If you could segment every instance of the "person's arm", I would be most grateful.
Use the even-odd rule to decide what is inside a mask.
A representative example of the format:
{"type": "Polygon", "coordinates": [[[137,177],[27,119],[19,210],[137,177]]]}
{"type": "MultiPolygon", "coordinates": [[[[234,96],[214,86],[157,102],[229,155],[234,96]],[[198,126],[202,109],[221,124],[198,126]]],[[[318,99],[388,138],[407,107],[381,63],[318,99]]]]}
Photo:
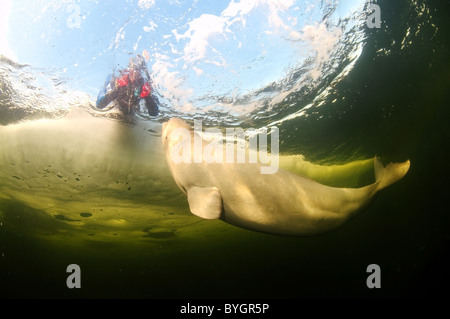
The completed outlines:
{"type": "Polygon", "coordinates": [[[147,109],[150,116],[157,116],[159,112],[159,109],[156,97],[153,97],[152,94],[149,94],[148,96],[144,98],[147,109]]]}
{"type": "Polygon", "coordinates": [[[111,91],[107,92],[104,96],[98,98],[96,103],[96,107],[100,109],[102,109],[106,107],[109,103],[118,98],[118,91],[116,88],[111,91]]]}

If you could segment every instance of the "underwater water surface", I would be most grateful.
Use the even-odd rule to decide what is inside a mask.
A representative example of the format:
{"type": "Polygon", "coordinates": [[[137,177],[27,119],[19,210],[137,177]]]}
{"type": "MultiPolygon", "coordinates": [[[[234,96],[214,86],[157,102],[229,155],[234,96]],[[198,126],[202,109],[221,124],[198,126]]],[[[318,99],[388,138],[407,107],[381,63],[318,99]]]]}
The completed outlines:
{"type": "Polygon", "coordinates": [[[446,203],[448,195],[449,96],[450,83],[448,2],[416,1],[377,1],[381,14],[381,26],[370,28],[366,22],[371,13],[366,1],[233,1],[160,2],[156,0],[119,3],[28,1],[4,3],[8,16],[0,65],[0,297],[5,298],[252,298],[363,298],[442,297],[441,291],[448,283],[449,218],[446,203]],[[404,178],[378,193],[366,208],[338,229],[315,236],[279,236],[239,228],[218,220],[203,220],[190,213],[187,200],[171,176],[161,143],[161,125],[172,117],[203,120],[205,127],[279,128],[281,157],[289,170],[293,161],[307,167],[303,173],[321,182],[340,187],[354,187],[373,182],[370,159],[378,155],[383,163],[411,161],[411,168],[404,178]],[[96,110],[94,102],[107,74],[127,65],[128,58],[149,51],[148,64],[161,113],[153,118],[140,108],[133,119],[123,117],[116,109],[96,110]],[[68,289],[66,267],[74,263],[81,267],[81,289],[68,289]],[[369,289],[366,284],[369,264],[380,265],[382,289],[369,289]],[[343,167],[338,175],[330,168],[349,163],[360,163],[343,167]],[[314,175],[315,167],[323,173],[314,175]]]}

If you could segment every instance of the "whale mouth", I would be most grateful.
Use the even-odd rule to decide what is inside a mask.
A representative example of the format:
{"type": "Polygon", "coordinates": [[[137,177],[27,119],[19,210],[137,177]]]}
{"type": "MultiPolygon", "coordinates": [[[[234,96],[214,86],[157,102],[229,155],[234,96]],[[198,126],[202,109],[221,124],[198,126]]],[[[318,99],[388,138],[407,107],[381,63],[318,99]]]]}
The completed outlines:
{"type": "Polygon", "coordinates": [[[161,135],[163,143],[164,143],[167,138],[167,127],[168,123],[167,122],[163,122],[165,123],[162,123],[162,131],[161,135]]]}

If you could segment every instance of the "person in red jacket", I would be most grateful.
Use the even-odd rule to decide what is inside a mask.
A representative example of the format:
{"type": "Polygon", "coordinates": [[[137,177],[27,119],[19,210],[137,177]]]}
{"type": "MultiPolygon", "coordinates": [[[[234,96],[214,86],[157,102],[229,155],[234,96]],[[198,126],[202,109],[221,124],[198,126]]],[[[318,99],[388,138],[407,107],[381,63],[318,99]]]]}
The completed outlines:
{"type": "Polygon", "coordinates": [[[134,58],[130,59],[128,68],[120,71],[118,77],[111,76],[98,96],[96,104],[97,108],[102,109],[104,108],[113,101],[117,101],[120,109],[124,115],[131,115],[139,105],[142,99],[143,100],[150,116],[154,116],[158,115],[159,110],[156,98],[152,94],[152,88],[150,84],[150,79],[144,58],[140,55],[138,55],[134,58]]]}

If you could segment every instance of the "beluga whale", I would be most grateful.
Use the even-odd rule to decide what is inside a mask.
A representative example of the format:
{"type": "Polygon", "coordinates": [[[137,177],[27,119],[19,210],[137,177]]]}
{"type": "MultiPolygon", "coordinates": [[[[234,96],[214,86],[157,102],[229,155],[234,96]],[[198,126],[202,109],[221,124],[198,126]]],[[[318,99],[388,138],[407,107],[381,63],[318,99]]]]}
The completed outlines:
{"type": "Polygon", "coordinates": [[[368,204],[376,193],[401,179],[410,168],[410,160],[400,163],[391,163],[384,166],[376,156],[373,161],[375,182],[366,186],[354,188],[333,187],[322,184],[307,177],[279,168],[272,174],[262,174],[260,162],[229,163],[225,161],[209,161],[203,158],[199,161],[199,146],[194,144],[200,140],[204,148],[224,155],[226,150],[208,147],[208,143],[203,136],[184,121],[178,118],[173,118],[162,125],[162,143],[168,165],[175,182],[186,195],[191,213],[205,219],[217,219],[242,228],[279,235],[300,236],[314,235],[330,231],[342,225],[368,204]]]}

